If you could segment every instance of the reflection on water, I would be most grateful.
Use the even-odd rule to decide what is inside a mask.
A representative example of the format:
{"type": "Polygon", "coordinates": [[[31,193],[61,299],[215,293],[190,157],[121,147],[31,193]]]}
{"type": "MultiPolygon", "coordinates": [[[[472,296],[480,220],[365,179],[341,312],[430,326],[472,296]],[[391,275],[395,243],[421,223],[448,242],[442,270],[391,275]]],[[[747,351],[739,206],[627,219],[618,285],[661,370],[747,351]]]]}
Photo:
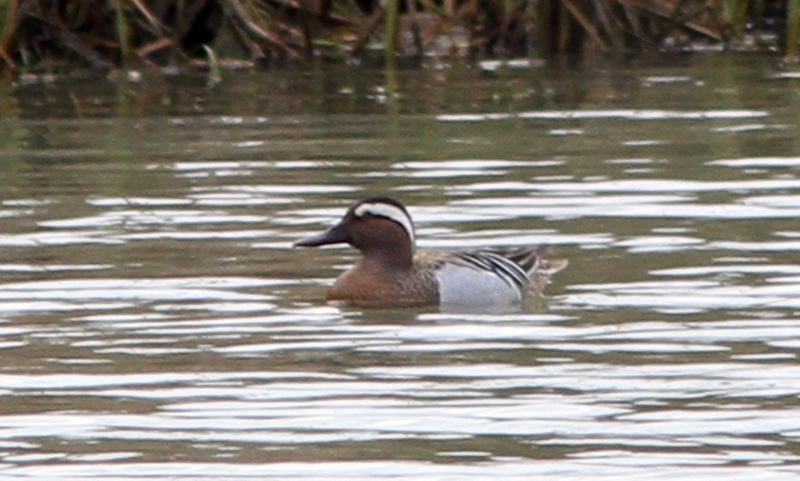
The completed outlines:
{"type": "Polygon", "coordinates": [[[692,68],[624,67],[613,73],[551,71],[541,68],[478,72],[459,66],[423,79],[419,71],[402,74],[396,105],[387,105],[380,76],[366,69],[307,74],[288,71],[233,76],[212,92],[191,86],[175,93],[157,77],[146,86],[85,82],[59,90],[19,87],[4,112],[0,174],[0,476],[45,479],[215,478],[408,479],[633,479],[797,479],[798,467],[800,308],[800,189],[795,80],[777,77],[770,65],[731,61],[724,76],[710,56],[692,68]],[[402,198],[415,220],[420,248],[455,248],[545,243],[570,261],[537,304],[521,312],[452,312],[429,308],[369,310],[324,304],[325,287],[358,257],[352,249],[291,250],[292,241],[333,224],[355,199],[378,192],[402,198]]]}

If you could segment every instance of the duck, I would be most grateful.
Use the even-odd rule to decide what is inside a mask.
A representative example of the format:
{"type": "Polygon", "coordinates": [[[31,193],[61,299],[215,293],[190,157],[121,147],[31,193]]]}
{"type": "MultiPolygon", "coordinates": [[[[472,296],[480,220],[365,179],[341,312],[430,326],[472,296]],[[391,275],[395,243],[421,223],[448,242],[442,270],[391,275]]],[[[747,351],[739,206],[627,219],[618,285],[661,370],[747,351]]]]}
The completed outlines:
{"type": "Polygon", "coordinates": [[[360,260],[337,278],[326,294],[326,300],[359,306],[380,307],[424,305],[490,306],[519,304],[532,295],[540,293],[552,275],[569,265],[566,259],[543,259],[545,248],[541,246],[486,248],[471,250],[416,250],[415,245],[415,229],[409,212],[401,202],[385,195],[365,198],[350,206],[341,220],[325,232],[300,239],[294,243],[294,247],[315,247],[337,244],[347,244],[361,252],[360,260]]]}

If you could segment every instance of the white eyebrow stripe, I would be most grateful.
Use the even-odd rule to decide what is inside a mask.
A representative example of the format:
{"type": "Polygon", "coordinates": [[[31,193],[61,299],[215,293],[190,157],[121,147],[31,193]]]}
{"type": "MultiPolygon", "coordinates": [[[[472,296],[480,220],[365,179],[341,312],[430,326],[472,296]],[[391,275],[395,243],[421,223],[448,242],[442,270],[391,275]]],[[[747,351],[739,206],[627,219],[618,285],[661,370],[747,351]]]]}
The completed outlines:
{"type": "Polygon", "coordinates": [[[396,206],[381,202],[376,203],[364,203],[356,207],[354,211],[355,216],[362,217],[367,214],[383,217],[387,218],[401,225],[406,231],[413,244],[415,237],[412,221],[403,210],[396,206]]]}

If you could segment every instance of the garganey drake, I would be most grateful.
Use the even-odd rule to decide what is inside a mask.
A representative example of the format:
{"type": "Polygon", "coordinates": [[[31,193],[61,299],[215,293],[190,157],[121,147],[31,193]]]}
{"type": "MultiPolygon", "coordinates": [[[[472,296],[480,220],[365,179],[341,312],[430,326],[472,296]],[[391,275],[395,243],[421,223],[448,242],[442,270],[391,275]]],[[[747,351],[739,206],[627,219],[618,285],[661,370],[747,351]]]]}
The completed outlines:
{"type": "Polygon", "coordinates": [[[358,249],[363,255],[358,263],[340,276],[327,292],[327,299],[362,306],[392,306],[437,304],[448,305],[494,306],[520,303],[529,295],[541,291],[550,276],[567,266],[566,259],[546,260],[541,257],[543,247],[496,248],[467,251],[427,251],[415,252],[415,233],[410,215],[401,203],[389,197],[369,197],[350,207],[340,222],[322,234],[301,239],[295,243],[295,247],[315,247],[324,245],[346,243],[358,249]]]}

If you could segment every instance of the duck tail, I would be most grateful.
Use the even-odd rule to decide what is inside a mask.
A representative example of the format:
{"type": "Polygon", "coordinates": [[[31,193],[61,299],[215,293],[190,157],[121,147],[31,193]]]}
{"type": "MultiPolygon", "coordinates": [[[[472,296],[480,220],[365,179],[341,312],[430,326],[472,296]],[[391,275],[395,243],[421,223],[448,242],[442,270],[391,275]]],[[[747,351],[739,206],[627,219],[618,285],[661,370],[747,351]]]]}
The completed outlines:
{"type": "Polygon", "coordinates": [[[552,275],[562,270],[568,266],[568,259],[547,259],[543,257],[550,248],[546,245],[537,245],[539,246],[519,247],[498,250],[497,253],[519,265],[524,271],[530,275],[537,273],[547,275],[552,275]]]}

